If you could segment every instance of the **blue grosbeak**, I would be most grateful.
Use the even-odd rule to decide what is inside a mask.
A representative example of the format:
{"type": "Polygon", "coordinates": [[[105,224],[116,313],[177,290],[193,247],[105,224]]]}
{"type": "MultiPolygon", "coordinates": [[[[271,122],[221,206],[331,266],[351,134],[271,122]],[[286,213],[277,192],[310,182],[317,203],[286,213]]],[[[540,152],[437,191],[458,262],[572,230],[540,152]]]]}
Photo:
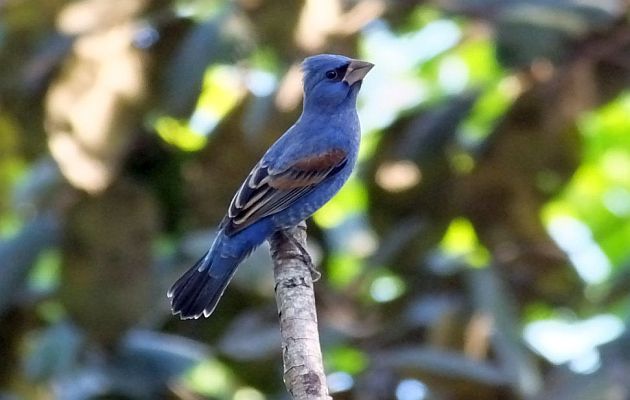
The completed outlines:
{"type": "Polygon", "coordinates": [[[305,59],[302,65],[303,73],[304,99],[303,112],[295,124],[272,145],[246,178],[232,200],[227,214],[219,226],[219,232],[209,251],[170,288],[168,295],[171,299],[172,312],[184,319],[194,319],[211,314],[240,262],[273,233],[296,225],[310,216],[332,198],[347,180],[354,166],[357,156],[360,138],[360,130],[356,107],[356,99],[363,79],[374,64],[337,55],[322,54],[305,59]]]}

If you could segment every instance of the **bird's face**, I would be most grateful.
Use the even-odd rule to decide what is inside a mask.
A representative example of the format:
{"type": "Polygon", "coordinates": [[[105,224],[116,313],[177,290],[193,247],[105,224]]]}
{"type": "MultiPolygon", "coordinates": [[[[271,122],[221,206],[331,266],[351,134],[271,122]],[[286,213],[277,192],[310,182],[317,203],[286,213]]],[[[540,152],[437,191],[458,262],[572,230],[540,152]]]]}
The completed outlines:
{"type": "Polygon", "coordinates": [[[303,64],[304,77],[305,109],[310,107],[324,109],[336,108],[346,104],[354,106],[362,80],[373,66],[370,62],[351,59],[346,56],[323,54],[306,58],[303,64]]]}

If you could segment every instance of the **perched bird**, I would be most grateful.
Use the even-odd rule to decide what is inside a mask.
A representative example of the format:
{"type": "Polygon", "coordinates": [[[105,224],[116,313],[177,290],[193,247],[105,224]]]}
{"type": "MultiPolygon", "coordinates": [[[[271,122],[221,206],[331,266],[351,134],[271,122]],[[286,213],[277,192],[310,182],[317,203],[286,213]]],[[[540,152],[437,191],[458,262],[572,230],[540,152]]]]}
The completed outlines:
{"type": "Polygon", "coordinates": [[[173,313],[183,319],[195,319],[212,313],[239,264],[274,232],[295,226],[310,216],[332,198],[347,180],[356,162],[360,138],[360,130],[356,107],[356,101],[362,80],[374,64],[337,55],[322,54],[306,58],[302,64],[304,95],[303,111],[297,122],[272,145],[252,170],[232,199],[228,212],[220,224],[218,233],[211,247],[200,260],[172,285],[168,293],[173,313]]]}

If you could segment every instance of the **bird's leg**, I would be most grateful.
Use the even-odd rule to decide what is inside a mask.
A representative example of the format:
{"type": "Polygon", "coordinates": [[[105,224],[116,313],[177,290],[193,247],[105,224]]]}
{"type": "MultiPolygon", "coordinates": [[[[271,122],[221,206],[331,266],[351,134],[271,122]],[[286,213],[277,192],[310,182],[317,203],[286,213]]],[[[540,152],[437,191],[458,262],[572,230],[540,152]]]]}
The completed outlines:
{"type": "MultiPolygon", "coordinates": [[[[321,278],[321,274],[316,268],[312,261],[311,257],[307,250],[298,241],[294,236],[290,234],[285,230],[281,230],[282,234],[292,243],[296,246],[299,252],[298,256],[308,267],[312,277],[313,282],[317,282],[321,278]]],[[[298,227],[305,229],[305,227],[298,225],[298,227]]]]}

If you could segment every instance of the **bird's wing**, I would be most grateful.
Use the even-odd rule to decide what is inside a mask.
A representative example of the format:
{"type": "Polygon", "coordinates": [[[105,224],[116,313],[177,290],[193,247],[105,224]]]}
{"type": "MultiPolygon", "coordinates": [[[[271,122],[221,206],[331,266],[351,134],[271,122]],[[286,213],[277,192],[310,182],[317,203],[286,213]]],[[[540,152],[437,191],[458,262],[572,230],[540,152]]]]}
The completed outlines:
{"type": "Polygon", "coordinates": [[[249,226],[262,218],[274,214],[287,208],[312,190],[319,183],[325,179],[336,174],[347,162],[347,155],[345,151],[338,149],[332,149],[322,153],[302,158],[283,168],[272,168],[263,161],[259,162],[250,173],[233,198],[227,215],[221,225],[227,235],[232,235],[249,226]]]}

